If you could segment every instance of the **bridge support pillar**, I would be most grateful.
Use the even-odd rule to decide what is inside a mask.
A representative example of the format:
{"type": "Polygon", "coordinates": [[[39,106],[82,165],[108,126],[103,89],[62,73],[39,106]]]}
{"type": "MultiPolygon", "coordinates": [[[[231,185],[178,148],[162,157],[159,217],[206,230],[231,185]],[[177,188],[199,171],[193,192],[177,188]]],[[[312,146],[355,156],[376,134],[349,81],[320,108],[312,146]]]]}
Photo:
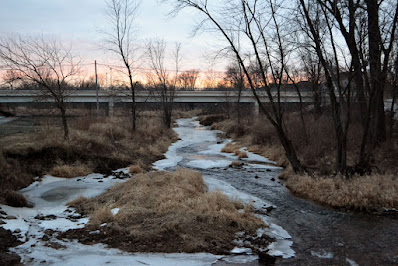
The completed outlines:
{"type": "Polygon", "coordinates": [[[259,105],[257,101],[255,101],[254,104],[254,115],[258,115],[260,112],[260,110],[259,105]]]}
{"type": "Polygon", "coordinates": [[[114,101],[112,96],[111,98],[109,98],[108,104],[109,116],[113,116],[114,114],[114,101]]]}

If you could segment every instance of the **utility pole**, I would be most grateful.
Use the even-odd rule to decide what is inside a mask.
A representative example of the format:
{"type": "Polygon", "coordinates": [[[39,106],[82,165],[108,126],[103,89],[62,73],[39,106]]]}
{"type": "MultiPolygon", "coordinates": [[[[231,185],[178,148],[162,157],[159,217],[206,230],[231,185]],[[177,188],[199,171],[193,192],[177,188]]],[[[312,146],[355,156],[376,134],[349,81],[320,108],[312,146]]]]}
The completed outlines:
{"type": "Polygon", "coordinates": [[[97,117],[99,117],[99,99],[98,84],[97,69],[97,62],[95,59],[95,79],[96,95],[96,105],[97,113],[97,117]]]}
{"type": "Polygon", "coordinates": [[[112,69],[110,66],[110,87],[112,88],[113,87],[112,80],[112,69]]]}

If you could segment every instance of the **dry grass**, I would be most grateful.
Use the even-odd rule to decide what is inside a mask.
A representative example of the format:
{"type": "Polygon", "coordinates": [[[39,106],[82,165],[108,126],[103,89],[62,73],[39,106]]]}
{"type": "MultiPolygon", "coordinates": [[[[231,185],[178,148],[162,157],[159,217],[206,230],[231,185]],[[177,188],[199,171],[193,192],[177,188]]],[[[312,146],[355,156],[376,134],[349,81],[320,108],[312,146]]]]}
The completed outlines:
{"type": "Polygon", "coordinates": [[[237,161],[233,161],[229,166],[229,167],[236,168],[241,168],[243,164],[242,162],[237,161]]]}
{"type": "Polygon", "coordinates": [[[235,155],[237,155],[239,159],[248,158],[248,157],[247,153],[243,151],[238,151],[240,152],[235,151],[235,155]]]}
{"type": "Polygon", "coordinates": [[[1,197],[4,199],[4,203],[10,206],[15,207],[24,207],[28,206],[27,201],[23,195],[18,192],[11,190],[6,189],[6,190],[0,193],[1,197]]]}
{"type": "Polygon", "coordinates": [[[334,177],[311,177],[307,175],[294,175],[287,179],[287,185],[292,192],[320,203],[334,207],[364,211],[381,211],[385,208],[394,208],[398,209],[398,179],[396,175],[392,174],[379,175],[378,173],[366,176],[358,176],[348,179],[340,176],[334,177]]]}
{"type": "Polygon", "coordinates": [[[222,148],[221,152],[228,153],[234,153],[235,151],[236,150],[240,148],[235,144],[229,143],[228,143],[222,148]]]}
{"type": "Polygon", "coordinates": [[[191,170],[179,169],[175,172],[154,172],[138,175],[126,182],[115,186],[99,197],[92,199],[80,198],[69,204],[80,212],[91,216],[89,226],[97,227],[102,224],[107,223],[106,230],[113,232],[115,236],[126,236],[135,243],[126,248],[130,251],[175,252],[203,252],[211,250],[227,250],[231,248],[231,242],[234,238],[234,234],[239,231],[254,233],[257,228],[264,226],[263,222],[254,216],[250,207],[241,205],[242,203],[229,200],[226,196],[219,192],[206,193],[206,187],[200,174],[191,170]],[[114,215],[110,212],[114,208],[120,208],[118,214],[114,215]]]}
{"type": "Polygon", "coordinates": [[[136,165],[131,165],[129,168],[129,172],[132,174],[136,174],[143,173],[144,171],[142,167],[140,166],[142,165],[134,164],[136,165]]]}
{"type": "Polygon", "coordinates": [[[219,122],[225,120],[226,117],[224,115],[218,114],[214,114],[216,115],[204,115],[199,117],[199,119],[201,124],[206,126],[210,126],[216,122],[219,122]]]}
{"type": "Polygon", "coordinates": [[[244,158],[248,158],[248,156],[246,152],[240,150],[241,147],[239,145],[231,143],[227,143],[222,149],[221,152],[228,153],[234,153],[240,159],[244,158]]]}
{"type": "Polygon", "coordinates": [[[175,132],[171,129],[164,128],[160,118],[151,113],[143,112],[137,122],[137,129],[134,133],[131,128],[131,123],[129,117],[105,117],[101,118],[86,116],[69,119],[70,137],[68,141],[64,141],[62,129],[54,125],[54,119],[40,121],[37,132],[10,135],[0,138],[0,146],[2,150],[0,154],[0,186],[14,190],[18,190],[29,185],[35,176],[40,176],[49,173],[56,176],[67,177],[84,176],[94,171],[105,174],[111,174],[113,170],[135,164],[140,165],[145,170],[149,169],[152,163],[162,158],[171,143],[177,139],[175,132]]]}
{"type": "Polygon", "coordinates": [[[65,164],[54,166],[48,174],[56,177],[71,178],[85,176],[93,172],[92,168],[86,165],[79,162],[76,163],[72,165],[65,165],[65,164]]]}

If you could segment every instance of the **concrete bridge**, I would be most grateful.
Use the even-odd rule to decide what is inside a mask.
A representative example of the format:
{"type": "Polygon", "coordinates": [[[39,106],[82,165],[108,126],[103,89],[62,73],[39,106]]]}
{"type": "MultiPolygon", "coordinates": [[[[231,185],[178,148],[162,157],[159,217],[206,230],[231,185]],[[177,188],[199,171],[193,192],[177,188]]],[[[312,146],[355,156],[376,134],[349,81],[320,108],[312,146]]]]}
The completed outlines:
{"type": "MultiPolygon", "coordinates": [[[[108,106],[111,113],[115,104],[126,103],[132,102],[132,99],[128,91],[102,90],[98,91],[98,98],[95,90],[75,90],[66,92],[66,103],[83,103],[94,104],[98,102],[103,106],[104,104],[108,106]]],[[[234,91],[176,91],[174,101],[176,103],[238,103],[238,92],[234,91]]],[[[25,103],[50,103],[55,101],[50,97],[43,97],[42,93],[38,90],[0,90],[0,104],[7,105],[22,105],[25,103]]],[[[136,94],[136,103],[155,103],[161,101],[156,92],[144,91],[138,91],[136,94]]],[[[281,102],[288,103],[299,103],[300,100],[296,92],[281,92],[281,102]]],[[[240,98],[240,103],[250,103],[257,107],[257,103],[251,91],[243,91],[240,98]]],[[[302,92],[302,101],[306,103],[312,103],[313,100],[311,92],[302,92]]],[[[264,92],[259,92],[262,102],[269,102],[269,99],[264,92]]]]}

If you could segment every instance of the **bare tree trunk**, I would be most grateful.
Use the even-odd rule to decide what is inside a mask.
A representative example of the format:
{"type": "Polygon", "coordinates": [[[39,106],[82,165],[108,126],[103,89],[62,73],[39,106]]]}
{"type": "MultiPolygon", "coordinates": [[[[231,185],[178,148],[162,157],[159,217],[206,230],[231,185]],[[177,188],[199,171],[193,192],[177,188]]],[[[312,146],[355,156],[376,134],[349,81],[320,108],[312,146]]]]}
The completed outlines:
{"type": "Polygon", "coordinates": [[[398,56],[397,54],[394,63],[394,71],[392,75],[393,75],[392,90],[393,90],[392,95],[392,100],[390,110],[390,122],[389,139],[392,139],[393,135],[394,126],[395,108],[395,104],[397,96],[398,88],[398,56]]]}
{"type": "Polygon", "coordinates": [[[368,23],[369,54],[370,78],[372,92],[374,90],[374,102],[369,104],[372,104],[371,113],[371,146],[374,147],[380,142],[386,139],[385,121],[384,104],[384,91],[385,77],[383,77],[381,67],[381,39],[379,27],[379,8],[378,1],[374,0],[365,0],[367,5],[368,23]]]}
{"type": "MultiPolygon", "coordinates": [[[[136,105],[135,92],[135,88],[133,89],[132,90],[132,95],[131,93],[132,101],[131,107],[132,123],[132,128],[133,132],[135,132],[137,127],[136,126],[137,115],[136,114],[136,105]]],[[[131,85],[132,87],[133,88],[133,85],[131,85]]]]}
{"type": "Polygon", "coordinates": [[[299,172],[303,171],[303,167],[300,161],[297,156],[295,148],[292,143],[290,139],[286,136],[285,131],[281,126],[276,126],[277,135],[278,135],[280,142],[284,149],[286,158],[288,159],[291,165],[294,172],[299,172]]]}
{"type": "Polygon", "coordinates": [[[392,139],[393,135],[394,126],[395,108],[395,104],[397,95],[397,91],[398,89],[396,84],[394,84],[393,87],[393,94],[390,111],[390,123],[389,136],[388,136],[390,140],[392,139]]]}
{"type": "Polygon", "coordinates": [[[66,113],[65,103],[62,100],[59,104],[59,108],[61,113],[62,122],[64,134],[64,139],[67,140],[69,139],[69,131],[67,122],[66,113]]]}

